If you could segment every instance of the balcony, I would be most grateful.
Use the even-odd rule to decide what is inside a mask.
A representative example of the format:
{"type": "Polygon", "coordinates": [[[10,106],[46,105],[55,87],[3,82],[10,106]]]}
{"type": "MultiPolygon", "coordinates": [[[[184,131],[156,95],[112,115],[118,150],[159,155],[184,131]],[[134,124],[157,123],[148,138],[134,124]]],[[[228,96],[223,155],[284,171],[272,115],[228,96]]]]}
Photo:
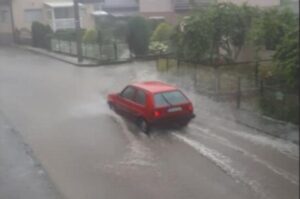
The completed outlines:
{"type": "MultiPolygon", "coordinates": [[[[174,0],[174,7],[175,11],[187,11],[192,9],[193,7],[193,5],[191,5],[190,0],[174,0]]],[[[213,1],[209,0],[196,0],[194,1],[197,6],[206,6],[215,1],[211,0],[213,1]]]]}
{"type": "Polygon", "coordinates": [[[54,22],[54,26],[56,27],[51,27],[55,30],[66,29],[75,29],[75,19],[73,18],[69,18],[67,19],[55,19],[54,22]]]}

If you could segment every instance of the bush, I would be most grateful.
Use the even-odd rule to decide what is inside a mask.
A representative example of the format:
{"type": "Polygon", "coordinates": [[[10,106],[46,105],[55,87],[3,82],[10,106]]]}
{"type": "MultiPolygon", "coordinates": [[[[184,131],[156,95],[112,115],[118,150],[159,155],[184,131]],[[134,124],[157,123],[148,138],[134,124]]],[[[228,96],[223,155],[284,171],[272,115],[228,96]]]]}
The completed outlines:
{"type": "Polygon", "coordinates": [[[49,49],[50,45],[50,37],[53,33],[53,32],[49,25],[45,25],[41,23],[37,22],[33,22],[32,25],[31,29],[32,39],[32,44],[33,46],[42,48],[49,49]]]}
{"type": "MultiPolygon", "coordinates": [[[[76,31],[73,29],[65,29],[63,30],[58,30],[54,33],[54,37],[58,39],[65,40],[71,40],[75,41],[76,39],[76,31]]],[[[81,37],[83,37],[83,36],[86,31],[85,29],[81,29],[80,31],[81,33],[81,37]]]]}
{"type": "Polygon", "coordinates": [[[151,41],[160,41],[160,42],[169,40],[172,33],[173,28],[172,27],[172,26],[166,23],[160,23],[156,28],[152,34],[151,37],[151,41]]]}
{"type": "Polygon", "coordinates": [[[89,30],[88,30],[84,33],[83,38],[83,42],[89,43],[93,43],[97,42],[98,33],[95,31],[97,30],[91,29],[89,30]]]}
{"type": "Polygon", "coordinates": [[[149,36],[150,36],[148,24],[146,20],[142,17],[137,16],[131,18],[128,23],[128,33],[127,40],[130,51],[134,53],[136,55],[144,55],[148,52],[149,40],[149,36]]]}
{"type": "Polygon", "coordinates": [[[252,42],[258,47],[264,47],[268,50],[275,50],[282,40],[287,32],[294,28],[298,26],[298,21],[296,15],[294,15],[290,9],[269,8],[260,12],[260,14],[253,22],[252,28],[250,34],[252,42]]]}

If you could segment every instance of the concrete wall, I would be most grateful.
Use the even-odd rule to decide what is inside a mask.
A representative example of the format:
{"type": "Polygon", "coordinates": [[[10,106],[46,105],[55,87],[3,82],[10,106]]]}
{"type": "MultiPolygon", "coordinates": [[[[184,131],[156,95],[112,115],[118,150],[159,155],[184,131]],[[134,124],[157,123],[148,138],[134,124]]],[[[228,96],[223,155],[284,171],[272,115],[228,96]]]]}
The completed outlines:
{"type": "Polygon", "coordinates": [[[139,4],[140,12],[143,13],[160,12],[171,12],[175,9],[173,9],[173,5],[172,0],[139,0],[139,4]]]}
{"type": "MultiPolygon", "coordinates": [[[[62,2],[62,0],[14,0],[13,3],[13,11],[15,23],[15,27],[18,29],[25,29],[23,28],[30,30],[31,28],[31,22],[26,21],[25,14],[25,10],[28,9],[41,9],[42,11],[42,15],[40,19],[37,21],[39,21],[46,24],[49,23],[48,17],[47,16],[46,7],[44,6],[44,2],[62,2]]],[[[86,10],[84,14],[82,25],[83,28],[89,28],[93,26],[92,18],[91,19],[90,13],[91,9],[91,5],[86,5],[86,10]]],[[[73,0],[63,0],[63,2],[73,2],[73,0]]]]}
{"type": "Polygon", "coordinates": [[[139,0],[139,10],[141,15],[148,18],[155,17],[162,17],[164,18],[166,22],[174,24],[176,23],[177,16],[175,12],[174,13],[174,8],[173,1],[171,0],[159,0],[161,1],[153,0],[139,0]]]}

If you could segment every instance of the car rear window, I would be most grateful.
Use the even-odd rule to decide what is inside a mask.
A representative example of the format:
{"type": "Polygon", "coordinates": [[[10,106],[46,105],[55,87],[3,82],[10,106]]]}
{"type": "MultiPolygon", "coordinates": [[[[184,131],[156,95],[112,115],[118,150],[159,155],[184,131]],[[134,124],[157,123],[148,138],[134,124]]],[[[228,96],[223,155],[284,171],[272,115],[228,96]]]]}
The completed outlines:
{"type": "Polygon", "coordinates": [[[187,103],[189,102],[187,98],[179,91],[169,91],[171,92],[167,92],[159,93],[154,95],[154,99],[155,107],[160,107],[174,105],[182,104],[187,103]]]}

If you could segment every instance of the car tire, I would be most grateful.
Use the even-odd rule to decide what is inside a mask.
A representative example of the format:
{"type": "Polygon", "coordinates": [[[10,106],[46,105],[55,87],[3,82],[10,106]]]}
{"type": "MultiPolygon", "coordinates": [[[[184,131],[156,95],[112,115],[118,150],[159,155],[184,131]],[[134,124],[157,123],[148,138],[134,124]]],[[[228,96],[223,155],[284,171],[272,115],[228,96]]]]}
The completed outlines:
{"type": "Polygon", "coordinates": [[[141,118],[139,118],[138,121],[138,126],[142,132],[147,133],[145,134],[149,134],[150,129],[150,125],[149,124],[145,119],[141,118]]]}
{"type": "Polygon", "coordinates": [[[189,121],[184,121],[186,122],[181,122],[179,125],[179,129],[183,129],[187,127],[189,123],[189,121]]]}
{"type": "Polygon", "coordinates": [[[111,102],[108,103],[110,110],[111,110],[115,112],[116,112],[116,108],[115,105],[111,102]]]}

